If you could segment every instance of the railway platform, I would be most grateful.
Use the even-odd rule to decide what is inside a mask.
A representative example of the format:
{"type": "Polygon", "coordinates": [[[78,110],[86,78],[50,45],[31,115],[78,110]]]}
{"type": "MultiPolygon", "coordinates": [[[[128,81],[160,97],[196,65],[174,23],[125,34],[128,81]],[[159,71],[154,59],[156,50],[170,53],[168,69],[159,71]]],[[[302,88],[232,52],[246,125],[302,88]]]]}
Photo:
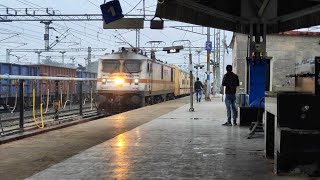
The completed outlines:
{"type": "Polygon", "coordinates": [[[183,98],[146,107],[62,129],[0,145],[0,176],[2,180],[11,179],[45,180],[68,179],[204,179],[308,179],[304,177],[280,176],[273,175],[273,161],[264,158],[264,141],[263,134],[258,134],[252,139],[246,139],[249,132],[248,127],[232,126],[221,126],[226,120],[225,104],[218,98],[213,98],[209,101],[204,101],[194,104],[195,112],[189,112],[189,97],[183,98]]]}

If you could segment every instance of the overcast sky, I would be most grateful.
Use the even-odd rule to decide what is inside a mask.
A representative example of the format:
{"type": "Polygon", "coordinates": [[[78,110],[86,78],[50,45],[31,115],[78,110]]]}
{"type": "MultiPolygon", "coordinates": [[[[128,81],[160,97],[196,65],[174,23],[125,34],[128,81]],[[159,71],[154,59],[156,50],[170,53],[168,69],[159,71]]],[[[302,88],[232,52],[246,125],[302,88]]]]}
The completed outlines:
{"type": "MultiPolygon", "coordinates": [[[[93,48],[107,48],[106,52],[92,52],[97,56],[107,52],[108,53],[123,46],[129,46],[121,43],[119,38],[123,39],[134,46],[136,41],[136,32],[131,30],[108,30],[102,28],[102,22],[95,21],[89,22],[53,22],[50,26],[55,29],[50,31],[50,44],[59,36],[69,30],[65,39],[64,39],[53,48],[85,48],[89,46],[93,48]]],[[[33,22],[11,22],[1,23],[0,30],[0,61],[5,62],[6,49],[16,48],[31,49],[35,48],[44,49],[44,43],[43,37],[44,31],[44,25],[38,21],[33,22]]],[[[23,14],[25,10],[20,8],[29,8],[38,9],[36,14],[45,14],[42,8],[50,8],[56,11],[56,14],[101,14],[100,5],[105,1],[99,0],[0,0],[0,14],[5,14],[5,8],[8,7],[18,10],[18,14],[23,14]]],[[[140,46],[145,46],[150,47],[149,41],[164,41],[160,46],[171,46],[173,41],[185,39],[192,41],[192,47],[204,47],[207,37],[203,35],[175,29],[168,27],[174,25],[189,25],[187,24],[170,21],[165,21],[165,28],[162,30],[151,30],[147,21],[144,28],[140,32],[140,46]]],[[[168,54],[160,51],[156,53],[158,58],[169,63],[181,64],[188,63],[188,51],[176,54],[168,54]]],[[[122,8],[124,14],[144,14],[141,10],[143,6],[142,0],[120,0],[122,8]]],[[[37,63],[37,57],[35,53],[21,53],[15,52],[10,58],[11,62],[17,63],[18,59],[16,56],[21,57],[18,63],[37,63]]],[[[74,56],[77,63],[84,64],[87,52],[66,52],[65,62],[71,62],[70,57],[74,56]]],[[[157,0],[146,0],[146,14],[154,15],[156,7],[157,0]]],[[[47,56],[51,55],[53,60],[61,61],[61,53],[42,53],[42,60],[47,56]]],[[[203,48],[200,57],[202,62],[206,62],[206,52],[203,48]]],[[[193,31],[206,33],[206,28],[198,27],[193,31]]],[[[232,34],[231,32],[226,32],[227,44],[229,44],[232,34]]],[[[198,55],[193,48],[193,57],[194,61],[198,62],[198,55]]],[[[226,57],[227,64],[231,62],[231,50],[226,57]]],[[[221,39],[223,36],[223,31],[221,31],[221,39]]],[[[211,28],[211,34],[213,34],[213,28],[211,28]]],[[[94,55],[93,61],[97,59],[94,55]]]]}

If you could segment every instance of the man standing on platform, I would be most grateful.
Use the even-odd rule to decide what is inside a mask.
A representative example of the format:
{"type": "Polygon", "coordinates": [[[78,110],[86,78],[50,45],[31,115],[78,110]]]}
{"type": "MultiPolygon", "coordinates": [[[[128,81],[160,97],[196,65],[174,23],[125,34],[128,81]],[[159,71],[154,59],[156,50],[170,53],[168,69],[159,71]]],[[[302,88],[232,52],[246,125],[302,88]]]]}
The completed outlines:
{"type": "Polygon", "coordinates": [[[225,86],[225,101],[227,112],[227,122],[222,125],[232,126],[231,125],[231,110],[232,108],[233,121],[233,125],[237,125],[236,120],[237,122],[237,110],[235,106],[236,98],[236,89],[238,85],[239,87],[239,80],[238,76],[234,73],[232,71],[232,67],[231,65],[227,65],[226,67],[227,73],[224,75],[222,83],[222,86],[225,86]]]}
{"type": "Polygon", "coordinates": [[[194,84],[194,88],[196,95],[197,102],[201,102],[202,92],[203,85],[201,81],[200,82],[198,77],[197,80],[194,84]]]}

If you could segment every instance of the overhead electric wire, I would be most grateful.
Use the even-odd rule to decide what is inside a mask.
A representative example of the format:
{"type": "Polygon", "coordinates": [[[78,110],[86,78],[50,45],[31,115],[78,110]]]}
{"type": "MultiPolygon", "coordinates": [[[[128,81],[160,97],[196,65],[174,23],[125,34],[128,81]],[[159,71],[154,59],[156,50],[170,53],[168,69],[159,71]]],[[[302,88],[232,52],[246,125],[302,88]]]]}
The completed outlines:
{"type": "Polygon", "coordinates": [[[121,0],[126,3],[130,6],[133,7],[133,5],[129,3],[125,0],[121,0]]]}
{"type": "Polygon", "coordinates": [[[99,6],[92,2],[93,1],[88,0],[90,3],[99,8],[101,8],[99,6]]]}
{"type": "MultiPolygon", "coordinates": [[[[180,39],[184,39],[187,33],[187,32],[186,30],[182,38],[180,39]]],[[[187,29],[188,29],[188,28],[187,27],[187,29]]]]}
{"type": "MultiPolygon", "coordinates": [[[[106,44],[110,46],[115,46],[108,43],[104,42],[105,41],[111,41],[109,40],[104,38],[100,38],[104,40],[104,41],[99,41],[100,40],[94,39],[95,37],[95,36],[90,34],[86,34],[82,32],[75,29],[70,28],[70,32],[72,32],[72,31],[83,36],[88,37],[86,38],[91,38],[91,40],[94,40],[101,43],[104,44],[106,44]],[[92,37],[87,36],[89,35],[92,37]]],[[[63,25],[58,24],[54,24],[61,27],[63,25]]]]}
{"type": "Polygon", "coordinates": [[[125,14],[126,15],[127,15],[135,9],[142,1],[143,0],[140,0],[132,9],[125,14]]]}
{"type": "MultiPolygon", "coordinates": [[[[76,30],[73,28],[68,27],[64,21],[66,27],[78,32],[80,31],[76,30]]],[[[84,26],[81,25],[73,22],[69,22],[71,23],[79,26],[84,27],[84,26]]],[[[105,42],[107,40],[105,39],[104,38],[105,41],[103,41],[104,45],[105,44],[109,44],[107,45],[114,46],[105,42]]],[[[92,31],[97,32],[97,31],[90,28],[88,28],[86,27],[88,29],[92,31]]],[[[35,5],[42,8],[45,8],[38,5],[35,5]]],[[[84,36],[90,38],[86,35],[85,35],[81,34],[84,36]]],[[[102,42],[102,41],[101,41],[97,38],[99,42],[102,42]]],[[[88,42],[89,41],[83,40],[84,41],[88,42]]],[[[90,26],[92,26],[91,23],[90,26]]],[[[78,33],[78,34],[82,35],[79,33],[78,33]]],[[[93,35],[92,35],[92,36],[96,37],[93,35]]],[[[82,40],[81,37],[80,39],[82,40]]],[[[21,2],[20,0],[19,2],[21,2]]],[[[56,22],[55,24],[57,24],[56,22]]],[[[86,22],[85,24],[87,24],[86,22]]],[[[99,28],[101,28],[100,26],[99,28]]]]}
{"type": "Polygon", "coordinates": [[[151,41],[152,39],[152,38],[148,36],[143,33],[140,32],[142,35],[150,39],[151,41]]]}

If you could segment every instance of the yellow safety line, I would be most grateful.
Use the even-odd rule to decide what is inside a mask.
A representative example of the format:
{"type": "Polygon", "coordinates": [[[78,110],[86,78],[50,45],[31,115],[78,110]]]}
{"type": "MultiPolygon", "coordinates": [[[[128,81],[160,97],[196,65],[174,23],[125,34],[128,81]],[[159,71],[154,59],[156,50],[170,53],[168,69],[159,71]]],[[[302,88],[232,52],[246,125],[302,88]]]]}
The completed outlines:
{"type": "Polygon", "coordinates": [[[63,99],[62,90],[62,86],[60,89],[60,101],[59,106],[62,107],[63,106],[62,102],[63,104],[63,99]]]}
{"type": "Polygon", "coordinates": [[[83,105],[85,105],[87,100],[86,96],[83,101],[83,105]]]}
{"type": "Polygon", "coordinates": [[[48,112],[49,100],[49,91],[50,91],[48,87],[47,92],[47,98],[46,105],[46,109],[44,113],[46,114],[48,112]]]}
{"type": "Polygon", "coordinates": [[[16,86],[15,90],[16,88],[15,99],[15,103],[13,109],[11,111],[12,114],[16,108],[18,95],[18,89],[16,86]]]}
{"type": "MultiPolygon", "coordinates": [[[[70,101],[70,103],[72,102],[68,99],[67,99],[64,104],[63,109],[65,109],[67,103],[70,101]]],[[[69,87],[68,85],[67,94],[67,98],[69,98],[69,87]]],[[[62,99],[61,100],[62,102],[62,99]]]]}
{"type": "Polygon", "coordinates": [[[63,109],[67,108],[66,107],[66,104],[71,100],[66,100],[64,104],[63,109]]]}
{"type": "Polygon", "coordinates": [[[42,110],[42,105],[43,105],[41,102],[40,107],[40,116],[42,124],[41,126],[38,125],[35,112],[35,94],[36,96],[35,92],[35,88],[34,86],[32,91],[33,97],[32,98],[33,106],[33,111],[32,109],[33,119],[34,121],[36,126],[39,128],[44,128],[44,122],[42,110]]]}

